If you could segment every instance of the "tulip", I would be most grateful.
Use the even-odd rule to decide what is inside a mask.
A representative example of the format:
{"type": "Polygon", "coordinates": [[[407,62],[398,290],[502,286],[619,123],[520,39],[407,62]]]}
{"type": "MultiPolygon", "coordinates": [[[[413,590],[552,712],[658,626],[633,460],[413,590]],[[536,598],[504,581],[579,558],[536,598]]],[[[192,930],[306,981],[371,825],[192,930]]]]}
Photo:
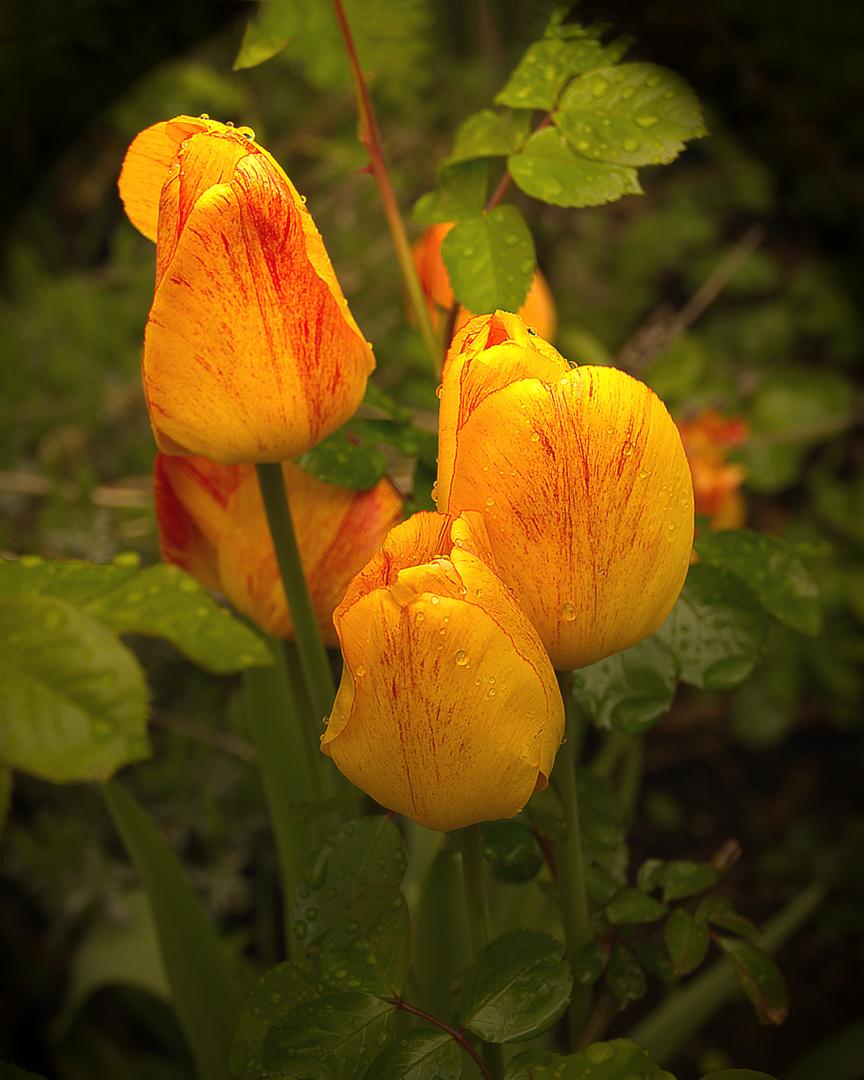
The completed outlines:
{"type": "MultiPolygon", "coordinates": [[[[163,558],[193,574],[206,588],[224,593],[235,608],[276,638],[291,638],[293,630],[254,466],[250,464],[224,466],[194,455],[179,457],[158,454],[154,471],[155,505],[163,558]]],[[[402,518],[402,499],[387,478],[368,491],[354,491],[320,482],[292,463],[283,463],[282,472],[296,530],[299,551],[322,636],[327,645],[337,645],[331,616],[351,579],[379,548],[391,527],[402,518]]]]}
{"type": "Polygon", "coordinates": [[[361,402],[375,358],[351,315],[319,235],[301,197],[275,160],[253,140],[250,129],[235,129],[205,118],[179,117],[152,126],[137,136],[127,152],[118,186],[130,221],[157,244],[156,289],[145,335],[143,378],[154,433],[159,450],[169,455],[200,454],[222,464],[283,461],[299,456],[348,420],[361,402]]]}
{"type": "Polygon", "coordinates": [[[557,669],[579,668],[634,645],[658,628],[670,612],[686,576],[693,538],[693,494],[690,473],[678,431],[661,400],[645,385],[615,368],[599,366],[573,368],[551,346],[531,334],[517,317],[499,312],[472,320],[454,339],[444,371],[441,399],[437,502],[440,511],[453,514],[482,511],[498,570],[530,618],[557,669]]]}
{"type": "Polygon", "coordinates": [[[352,582],[333,616],[344,659],[343,676],[321,746],[347,778],[381,804],[431,829],[448,830],[517,814],[534,791],[545,788],[564,730],[563,705],[551,664],[535,631],[489,563],[488,542],[480,515],[467,514],[457,519],[437,513],[418,513],[391,531],[382,549],[352,582]]]}
{"type": "MultiPolygon", "coordinates": [[[[455,299],[448,272],[440,253],[442,241],[455,223],[434,224],[423,231],[412,246],[414,260],[434,326],[439,327],[441,309],[448,311],[452,306],[455,299]]],[[[543,339],[554,339],[557,327],[557,316],[555,303],[545,277],[536,269],[526,300],[518,312],[524,323],[534,328],[543,339]]],[[[474,316],[467,309],[459,307],[455,329],[459,329],[474,316]]]]}
{"type": "Polygon", "coordinates": [[[741,464],[728,462],[726,456],[729,449],[746,443],[748,431],[745,423],[740,417],[726,417],[711,408],[703,410],[696,418],[678,421],[678,426],[690,466],[693,480],[696,514],[710,517],[710,528],[717,530],[741,528],[746,520],[746,509],[740,487],[747,473],[741,464]]]}

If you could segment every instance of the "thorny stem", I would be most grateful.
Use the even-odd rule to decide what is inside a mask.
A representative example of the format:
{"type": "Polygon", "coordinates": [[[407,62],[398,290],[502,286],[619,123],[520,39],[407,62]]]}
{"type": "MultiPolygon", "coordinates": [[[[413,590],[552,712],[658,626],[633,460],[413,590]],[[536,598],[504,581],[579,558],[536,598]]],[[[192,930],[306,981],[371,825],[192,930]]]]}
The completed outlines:
{"type": "Polygon", "coordinates": [[[413,259],[399,208],[390,179],[381,144],[379,131],[352,34],[341,0],[333,0],[335,12],[345,44],[357,103],[359,122],[359,136],[369,156],[371,171],[376,182],[408,297],[435,374],[440,378],[441,370],[440,355],[426,300],[413,259]]]}
{"type": "Polygon", "coordinates": [[[462,1031],[456,1029],[432,1015],[405,1002],[400,998],[388,999],[395,1007],[423,1019],[448,1033],[472,1058],[486,1080],[495,1080],[494,1076],[486,1066],[480,1056],[462,1031]]]}

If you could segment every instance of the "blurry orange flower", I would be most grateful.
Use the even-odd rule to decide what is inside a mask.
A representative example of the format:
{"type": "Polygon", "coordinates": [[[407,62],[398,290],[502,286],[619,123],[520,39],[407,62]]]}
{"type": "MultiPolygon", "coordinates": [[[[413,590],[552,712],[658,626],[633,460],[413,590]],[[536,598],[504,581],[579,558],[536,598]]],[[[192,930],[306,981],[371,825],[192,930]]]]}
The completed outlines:
{"type": "Polygon", "coordinates": [[[130,144],[118,185],[130,221],[157,244],[156,288],[145,336],[143,379],[158,449],[168,454],[197,453],[224,464],[285,461],[303,453],[348,420],[361,402],[374,361],[372,351],[350,314],[320,236],[299,194],[273,157],[253,141],[250,129],[236,129],[208,119],[183,116],[148,127],[130,144]]]}
{"type": "MultiPolygon", "coordinates": [[[[441,245],[444,238],[456,223],[442,223],[429,226],[423,231],[412,246],[414,260],[435,329],[439,326],[441,309],[448,312],[455,299],[447,270],[441,255],[441,245]]],[[[527,298],[518,313],[526,325],[534,328],[541,337],[552,340],[557,329],[557,316],[555,303],[548,285],[542,273],[536,270],[527,298]]],[[[472,313],[460,307],[456,323],[457,330],[473,317],[472,313]]]]}
{"type": "MultiPolygon", "coordinates": [[[[163,558],[193,574],[205,587],[224,593],[235,607],[273,636],[287,639],[293,632],[254,465],[220,465],[194,454],[180,457],[157,454],[154,472],[155,505],[163,558]]],[[[282,470],[296,531],[301,559],[325,644],[338,644],[331,616],[351,579],[380,547],[391,527],[403,517],[402,499],[387,478],[368,491],[356,491],[322,483],[297,466],[283,462],[282,470]]]]}
{"type": "Polygon", "coordinates": [[[746,519],[746,507],[739,487],[747,475],[743,465],[726,461],[727,450],[744,444],[748,437],[747,425],[741,417],[725,417],[716,410],[708,408],[691,420],[679,420],[678,426],[690,466],[693,480],[696,514],[709,516],[711,529],[733,529],[742,527],[746,519]]]}

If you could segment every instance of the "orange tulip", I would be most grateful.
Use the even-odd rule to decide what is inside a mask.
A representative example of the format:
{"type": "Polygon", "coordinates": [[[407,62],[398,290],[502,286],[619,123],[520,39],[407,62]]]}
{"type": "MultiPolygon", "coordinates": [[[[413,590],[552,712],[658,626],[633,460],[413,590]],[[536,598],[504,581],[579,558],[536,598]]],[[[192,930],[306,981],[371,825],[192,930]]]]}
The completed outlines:
{"type": "MultiPolygon", "coordinates": [[[[415,241],[412,247],[414,260],[434,326],[437,330],[441,317],[441,310],[449,311],[455,299],[447,269],[441,256],[441,243],[455,223],[441,223],[427,227],[415,241]]],[[[539,270],[536,270],[528,295],[518,313],[526,325],[535,329],[540,336],[546,339],[554,338],[557,328],[557,316],[555,303],[545,278],[539,270]]],[[[473,317],[472,313],[460,307],[457,318],[456,329],[461,328],[473,317]]]]}
{"type": "Polygon", "coordinates": [[[710,516],[710,527],[716,530],[741,528],[746,520],[746,509],[740,487],[746,475],[743,465],[726,461],[727,450],[746,442],[748,434],[746,423],[740,417],[725,417],[716,410],[708,408],[691,420],[679,420],[678,426],[691,469],[694,488],[696,514],[710,516]]]}
{"type": "Polygon", "coordinates": [[[517,317],[501,312],[472,320],[454,339],[443,374],[437,495],[439,509],[452,515],[474,509],[483,513],[498,570],[534,624],[556,668],[580,668],[633,645],[658,628],[670,612],[686,576],[693,538],[693,494],[690,473],[678,431],[662,402],[648,387],[615,368],[598,366],[573,368],[547,343],[532,335],[517,317]]]}
{"type": "MultiPolygon", "coordinates": [[[[248,616],[272,636],[292,638],[293,630],[254,466],[250,464],[225,466],[194,455],[175,457],[158,454],[154,472],[155,503],[163,558],[193,574],[205,587],[225,594],[238,611],[248,616]]],[[[293,464],[283,462],[282,469],[302,562],[324,642],[334,647],[337,642],[331,615],[352,578],[380,546],[390,529],[403,515],[402,498],[386,478],[368,491],[355,491],[323,483],[293,464]]]]}
{"type": "Polygon", "coordinates": [[[391,531],[382,549],[353,580],[333,617],[344,657],[343,676],[321,748],[355,785],[382,804],[431,829],[449,830],[518,813],[534,791],[545,788],[564,730],[563,705],[551,664],[534,629],[488,562],[488,542],[480,515],[467,514],[457,519],[437,513],[418,513],[391,531]]]}
{"type": "Polygon", "coordinates": [[[296,189],[273,158],[253,141],[250,129],[235,129],[205,118],[179,117],[152,126],[137,136],[127,152],[118,186],[130,221],[157,244],[156,289],[145,335],[143,379],[158,449],[170,455],[198,453],[223,464],[284,461],[300,455],[348,420],[361,402],[375,358],[351,316],[319,234],[296,189]]]}

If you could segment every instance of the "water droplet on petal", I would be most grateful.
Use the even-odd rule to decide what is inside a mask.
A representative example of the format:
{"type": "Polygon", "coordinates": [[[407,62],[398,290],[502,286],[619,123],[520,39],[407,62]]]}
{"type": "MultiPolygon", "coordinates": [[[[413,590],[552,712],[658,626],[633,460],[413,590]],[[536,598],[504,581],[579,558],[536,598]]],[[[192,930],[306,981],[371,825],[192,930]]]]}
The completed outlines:
{"type": "Polygon", "coordinates": [[[571,622],[575,620],[577,616],[577,610],[575,605],[571,601],[567,601],[562,604],[561,612],[563,620],[566,622],[571,622]]]}
{"type": "Polygon", "coordinates": [[[455,655],[455,661],[458,666],[467,666],[469,662],[468,654],[463,650],[458,650],[455,655]]]}

